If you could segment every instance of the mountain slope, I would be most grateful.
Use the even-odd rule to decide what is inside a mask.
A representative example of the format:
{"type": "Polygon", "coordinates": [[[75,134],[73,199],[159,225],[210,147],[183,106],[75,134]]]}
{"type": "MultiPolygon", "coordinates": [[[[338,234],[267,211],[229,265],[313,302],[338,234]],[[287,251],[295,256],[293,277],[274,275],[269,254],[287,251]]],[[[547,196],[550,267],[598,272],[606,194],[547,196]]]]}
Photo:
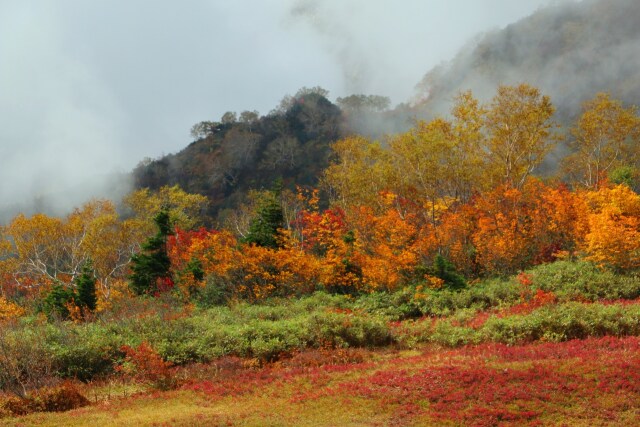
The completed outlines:
{"type": "MultiPolygon", "coordinates": [[[[483,101],[495,96],[497,85],[527,82],[549,95],[557,109],[556,120],[570,126],[579,114],[582,102],[603,91],[628,104],[640,104],[640,13],[640,0],[585,0],[581,2],[566,2],[545,8],[501,30],[482,35],[468,45],[451,61],[429,71],[418,85],[418,93],[414,102],[388,110],[383,97],[357,95],[338,99],[337,106],[326,99],[327,92],[319,88],[303,89],[293,97],[286,98],[278,109],[264,117],[215,123],[207,122],[207,132],[180,152],[140,164],[133,173],[136,187],[156,187],[178,184],[186,190],[208,196],[212,200],[210,214],[213,218],[223,209],[235,207],[244,200],[249,189],[269,188],[278,179],[283,179],[285,186],[316,184],[323,169],[329,164],[330,143],[351,132],[377,137],[408,130],[414,117],[428,118],[447,113],[455,96],[461,91],[470,90],[483,101]],[[373,107],[367,103],[378,101],[373,107]]],[[[554,169],[558,158],[548,159],[547,169],[554,169]]],[[[560,147],[553,157],[562,156],[566,147],[560,147]]]]}
{"type": "Polygon", "coordinates": [[[420,108],[423,112],[442,113],[448,110],[452,99],[460,90],[471,90],[483,100],[492,96],[497,85],[525,82],[537,87],[550,96],[558,109],[559,118],[564,121],[571,120],[578,114],[581,103],[600,91],[610,92],[612,96],[629,104],[640,104],[640,25],[640,3],[636,0],[586,0],[578,3],[564,3],[539,10],[532,15],[501,30],[485,34],[472,42],[451,61],[428,72],[418,86],[420,108]]]}
{"type": "Polygon", "coordinates": [[[249,190],[271,188],[275,181],[282,180],[286,186],[316,184],[320,173],[328,164],[330,143],[340,138],[342,118],[340,109],[325,98],[325,94],[312,90],[302,90],[295,97],[287,99],[280,108],[266,116],[248,121],[230,121],[223,123],[204,122],[208,128],[204,135],[179,152],[140,164],[134,171],[135,186],[156,189],[164,185],[179,185],[188,192],[203,194],[211,199],[210,213],[212,219],[222,209],[236,206],[243,201],[249,190]]]}

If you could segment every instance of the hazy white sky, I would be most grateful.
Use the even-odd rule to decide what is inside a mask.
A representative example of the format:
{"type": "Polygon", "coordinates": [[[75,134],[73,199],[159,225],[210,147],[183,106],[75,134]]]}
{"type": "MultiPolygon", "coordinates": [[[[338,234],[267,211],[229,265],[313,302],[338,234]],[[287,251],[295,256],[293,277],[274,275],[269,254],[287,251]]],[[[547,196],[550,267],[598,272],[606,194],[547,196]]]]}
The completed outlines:
{"type": "Polygon", "coordinates": [[[432,66],[452,58],[458,49],[479,32],[502,27],[528,15],[550,0],[173,0],[0,0],[0,178],[3,182],[0,194],[3,200],[19,200],[94,175],[118,170],[128,171],[143,158],[176,151],[188,145],[190,125],[203,120],[217,120],[226,111],[258,110],[262,115],[270,112],[286,94],[294,94],[301,86],[321,86],[329,90],[331,99],[353,93],[389,95],[395,104],[409,99],[415,85],[432,66]]]}

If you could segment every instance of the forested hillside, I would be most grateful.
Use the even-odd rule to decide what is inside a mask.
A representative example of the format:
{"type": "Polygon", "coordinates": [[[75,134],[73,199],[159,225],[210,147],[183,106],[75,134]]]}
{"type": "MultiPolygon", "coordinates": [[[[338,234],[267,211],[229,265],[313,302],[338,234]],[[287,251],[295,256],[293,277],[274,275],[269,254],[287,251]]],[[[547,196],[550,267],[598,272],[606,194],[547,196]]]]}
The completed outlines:
{"type": "Polygon", "coordinates": [[[165,185],[179,185],[188,192],[206,195],[210,200],[210,213],[213,219],[220,209],[234,207],[245,201],[249,190],[270,188],[277,180],[283,180],[285,186],[316,184],[319,175],[328,164],[331,143],[337,140],[343,133],[341,110],[328,100],[326,91],[318,88],[300,90],[295,96],[285,98],[279,107],[267,115],[260,117],[257,112],[245,111],[238,116],[230,111],[218,122],[204,121],[193,126],[192,135],[195,141],[178,153],[141,163],[134,172],[136,186],[157,189],[165,185]]]}
{"type": "MultiPolygon", "coordinates": [[[[407,131],[421,118],[432,119],[439,115],[448,115],[454,98],[461,92],[469,90],[481,101],[491,98],[500,84],[514,85],[525,81],[550,97],[556,109],[554,120],[561,126],[570,126],[581,113],[581,104],[600,92],[605,92],[629,106],[640,103],[640,58],[640,27],[636,25],[640,10],[640,3],[633,0],[589,0],[580,3],[566,2],[542,9],[530,16],[501,30],[485,34],[472,41],[451,61],[429,71],[418,85],[416,99],[391,108],[388,97],[366,95],[352,95],[330,102],[327,91],[320,88],[302,89],[293,97],[286,97],[280,105],[267,115],[259,116],[257,112],[228,113],[219,121],[204,121],[194,125],[192,135],[195,141],[178,153],[142,162],[134,172],[135,187],[157,189],[164,185],[178,184],[187,191],[201,194],[210,198],[209,212],[212,223],[220,223],[228,213],[224,209],[233,209],[250,200],[249,191],[270,188],[276,180],[282,179],[286,188],[318,184],[321,172],[329,163],[330,145],[341,137],[356,133],[384,140],[384,135],[407,131]]],[[[558,175],[558,162],[572,150],[561,142],[542,166],[546,175],[558,175]]]]}

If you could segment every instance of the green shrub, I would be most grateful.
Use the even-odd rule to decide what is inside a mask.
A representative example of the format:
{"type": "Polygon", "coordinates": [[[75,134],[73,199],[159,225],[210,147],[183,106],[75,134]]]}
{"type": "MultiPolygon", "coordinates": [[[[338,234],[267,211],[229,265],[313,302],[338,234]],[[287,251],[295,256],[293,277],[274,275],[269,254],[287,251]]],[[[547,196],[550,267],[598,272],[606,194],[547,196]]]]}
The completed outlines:
{"type": "Polygon", "coordinates": [[[429,342],[449,347],[456,347],[472,343],[477,343],[480,339],[475,330],[467,327],[455,326],[448,320],[446,320],[437,322],[427,342],[429,342]]]}
{"type": "Polygon", "coordinates": [[[198,306],[202,308],[208,308],[216,306],[225,305],[230,301],[234,294],[234,287],[229,282],[222,279],[216,275],[210,275],[206,277],[204,287],[194,292],[193,298],[198,306]]]}
{"type": "Polygon", "coordinates": [[[388,318],[390,320],[401,320],[420,317],[424,314],[420,307],[420,303],[415,300],[414,296],[416,292],[415,287],[406,287],[393,293],[383,292],[374,292],[370,294],[365,294],[359,297],[354,303],[354,308],[364,310],[371,313],[388,318]]]}
{"type": "Polygon", "coordinates": [[[584,261],[575,262],[567,261],[559,261],[554,263],[542,265],[530,270],[533,281],[533,287],[547,291],[553,291],[561,301],[580,300],[596,301],[600,299],[633,299],[640,298],[640,277],[637,273],[624,275],[601,269],[591,263],[584,261]]]}
{"type": "Polygon", "coordinates": [[[317,346],[328,344],[335,347],[374,347],[388,345],[394,342],[394,338],[390,330],[387,320],[380,316],[376,317],[369,315],[356,315],[333,312],[320,312],[311,316],[309,327],[312,339],[311,344],[317,346]]]}
{"type": "Polygon", "coordinates": [[[103,376],[113,372],[114,361],[118,359],[122,353],[118,349],[123,343],[122,335],[116,331],[110,330],[99,323],[78,325],[60,323],[47,326],[46,347],[58,376],[65,378],[75,378],[85,382],[99,376],[103,376]]]}
{"type": "Polygon", "coordinates": [[[587,304],[575,302],[570,302],[564,304],[543,307],[527,315],[514,316],[503,318],[492,317],[488,320],[480,331],[483,340],[514,344],[538,340],[561,341],[597,336],[613,335],[617,336],[636,335],[640,333],[640,306],[634,305],[627,306],[618,305],[587,304]]]}

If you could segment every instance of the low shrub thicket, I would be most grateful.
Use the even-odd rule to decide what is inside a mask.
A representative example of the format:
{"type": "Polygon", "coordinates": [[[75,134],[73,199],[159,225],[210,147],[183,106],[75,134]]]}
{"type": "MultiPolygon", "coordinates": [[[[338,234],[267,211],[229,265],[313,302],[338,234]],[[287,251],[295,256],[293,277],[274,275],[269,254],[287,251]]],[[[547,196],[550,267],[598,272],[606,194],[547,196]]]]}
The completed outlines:
{"type": "Polygon", "coordinates": [[[139,349],[143,342],[164,362],[177,366],[195,362],[208,362],[225,356],[244,357],[269,362],[307,348],[328,348],[373,347],[389,345],[412,346],[423,343],[453,346],[490,341],[513,344],[538,340],[560,341],[591,336],[640,334],[640,305],[633,301],[589,302],[598,298],[612,299],[637,298],[640,287],[639,277],[613,275],[583,263],[560,262],[531,269],[524,279],[494,279],[471,285],[460,291],[423,289],[419,286],[407,287],[395,293],[373,293],[356,298],[319,292],[299,299],[272,299],[259,304],[232,301],[229,305],[195,309],[169,296],[157,298],[136,298],[89,323],[56,322],[50,323],[34,318],[23,318],[21,322],[3,329],[0,339],[0,388],[25,397],[30,390],[53,384],[52,378],[73,378],[85,381],[111,374],[130,357],[124,349],[139,349]],[[538,294],[549,297],[537,305],[525,298],[538,294]]]}
{"type": "Polygon", "coordinates": [[[596,301],[602,299],[614,300],[621,299],[635,299],[640,298],[640,274],[636,273],[622,274],[617,274],[609,270],[602,269],[591,263],[583,261],[574,262],[566,261],[558,261],[558,262],[542,265],[530,270],[533,287],[547,291],[552,291],[563,301],[573,300],[596,301]]]}
{"type": "Polygon", "coordinates": [[[4,413],[8,415],[25,415],[34,412],[61,412],[85,406],[89,404],[88,400],[78,389],[72,382],[66,381],[56,386],[40,388],[37,393],[32,396],[26,397],[18,397],[16,396],[3,399],[0,403],[0,414],[4,413]]]}

